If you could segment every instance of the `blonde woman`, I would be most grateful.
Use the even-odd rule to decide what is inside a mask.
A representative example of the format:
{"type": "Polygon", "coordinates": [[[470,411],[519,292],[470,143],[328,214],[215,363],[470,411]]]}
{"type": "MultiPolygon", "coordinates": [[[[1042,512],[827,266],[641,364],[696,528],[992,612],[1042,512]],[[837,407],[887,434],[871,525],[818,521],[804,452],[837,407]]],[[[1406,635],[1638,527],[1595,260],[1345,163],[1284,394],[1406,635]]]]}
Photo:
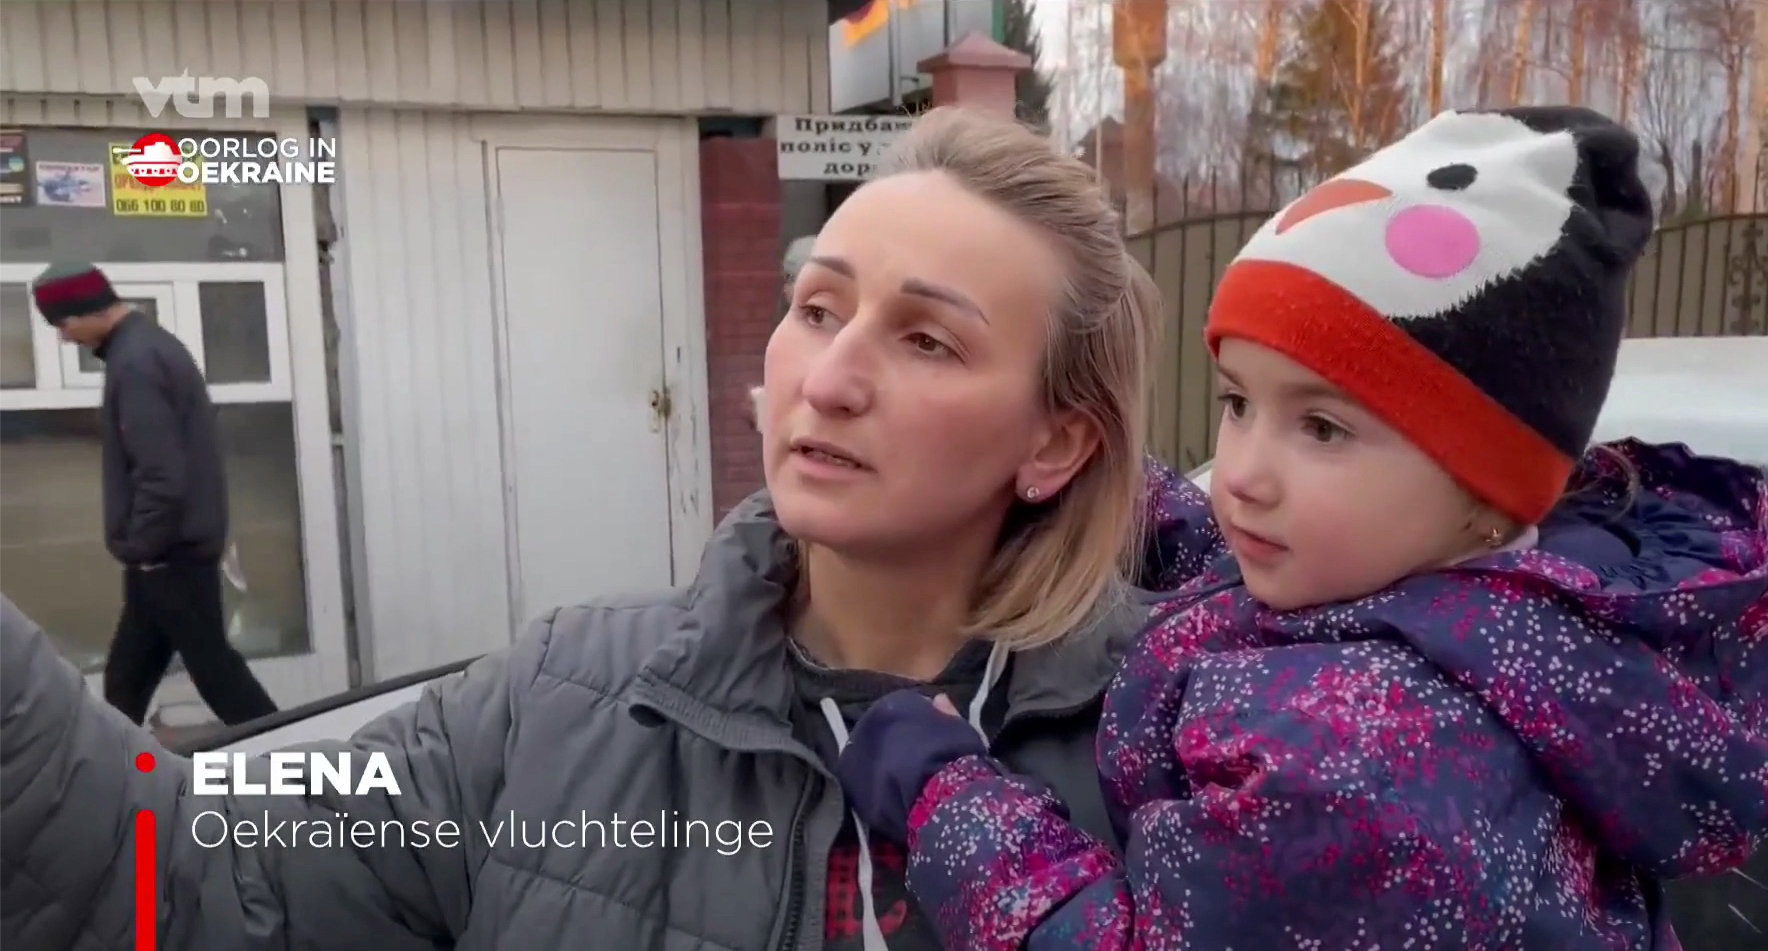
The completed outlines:
{"type": "Polygon", "coordinates": [[[159,946],[189,951],[664,949],[668,951],[935,951],[939,941],[905,888],[902,855],[855,822],[831,768],[852,724],[874,699],[903,686],[950,695],[1003,759],[1061,791],[1080,827],[1109,838],[1093,757],[1099,703],[1121,652],[1146,616],[1127,586],[1140,541],[1145,372],[1153,297],[1088,169],[1015,125],[939,109],[921,118],[883,175],[848,199],[818,236],[767,351],[760,412],[767,487],[724,519],[685,591],[559,608],[515,644],[336,747],[388,754],[401,795],[319,795],[304,799],[191,795],[191,767],[91,697],[37,629],[8,606],[4,626],[4,946],[39,950],[128,948],[132,917],[131,878],[116,871],[138,808],[161,816],[159,946]],[[200,847],[191,824],[204,812],[237,818],[366,822],[377,835],[318,846],[303,834],[249,847],[200,847]],[[463,830],[453,847],[386,841],[384,834],[447,822],[463,830]],[[151,774],[131,765],[139,751],[157,756],[151,774]]]}

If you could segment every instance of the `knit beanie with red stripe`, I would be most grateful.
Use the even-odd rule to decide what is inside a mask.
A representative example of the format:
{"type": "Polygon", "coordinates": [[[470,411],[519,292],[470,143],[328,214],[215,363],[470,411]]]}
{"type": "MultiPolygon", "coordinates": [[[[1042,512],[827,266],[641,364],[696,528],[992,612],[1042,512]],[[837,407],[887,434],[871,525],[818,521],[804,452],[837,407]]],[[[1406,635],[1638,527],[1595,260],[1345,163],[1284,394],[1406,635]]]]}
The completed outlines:
{"type": "Polygon", "coordinates": [[[1399,141],[1303,195],[1261,227],[1226,269],[1211,308],[1205,336],[1213,352],[1225,336],[1260,343],[1309,368],[1391,425],[1483,501],[1524,524],[1535,524],[1556,504],[1590,439],[1610,386],[1626,324],[1625,294],[1630,271],[1654,230],[1653,188],[1661,173],[1643,156],[1636,136],[1599,113],[1577,107],[1525,107],[1485,112],[1445,112],[1399,141]]]}
{"type": "Polygon", "coordinates": [[[119,298],[109,280],[96,266],[86,263],[62,262],[51,265],[32,282],[31,291],[39,313],[49,324],[58,325],[70,318],[95,314],[118,302],[119,298]]]}

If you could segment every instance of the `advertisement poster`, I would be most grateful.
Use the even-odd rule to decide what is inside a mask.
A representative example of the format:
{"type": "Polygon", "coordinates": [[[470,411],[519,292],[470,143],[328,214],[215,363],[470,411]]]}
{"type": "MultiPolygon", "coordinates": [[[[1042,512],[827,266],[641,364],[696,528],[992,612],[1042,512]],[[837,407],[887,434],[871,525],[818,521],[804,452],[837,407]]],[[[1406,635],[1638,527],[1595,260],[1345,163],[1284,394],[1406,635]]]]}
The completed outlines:
{"type": "Polygon", "coordinates": [[[106,185],[107,169],[101,164],[51,161],[35,162],[36,196],[38,206],[54,207],[104,208],[108,206],[106,185]]]}
{"type": "Polygon", "coordinates": [[[148,186],[136,180],[124,162],[134,147],[131,143],[111,143],[110,151],[111,208],[115,216],[178,217],[208,217],[206,186],[200,181],[190,184],[175,182],[162,186],[148,186]]]}
{"type": "Polygon", "coordinates": [[[25,136],[19,129],[0,129],[0,206],[27,206],[34,204],[25,136]]]}

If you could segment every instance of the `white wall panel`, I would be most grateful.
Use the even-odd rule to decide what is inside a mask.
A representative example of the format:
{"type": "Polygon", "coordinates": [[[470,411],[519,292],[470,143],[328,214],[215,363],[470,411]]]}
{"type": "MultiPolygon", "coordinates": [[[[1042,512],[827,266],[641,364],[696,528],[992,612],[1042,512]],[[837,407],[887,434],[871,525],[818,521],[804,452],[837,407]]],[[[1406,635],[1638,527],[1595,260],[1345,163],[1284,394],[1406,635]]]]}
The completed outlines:
{"type": "Polygon", "coordinates": [[[352,512],[362,534],[362,581],[358,609],[370,674],[378,680],[495,649],[509,641],[510,623],[489,237],[482,146],[470,137],[467,116],[431,111],[347,110],[339,122],[341,251],[334,280],[350,399],[345,411],[355,424],[352,512]]]}
{"type": "Polygon", "coordinates": [[[824,0],[8,0],[0,5],[0,92],[135,96],[133,78],[181,75],[264,79],[276,100],[323,104],[370,104],[503,110],[540,109],[652,113],[736,112],[757,115],[825,111],[828,99],[828,35],[824,0]]]}

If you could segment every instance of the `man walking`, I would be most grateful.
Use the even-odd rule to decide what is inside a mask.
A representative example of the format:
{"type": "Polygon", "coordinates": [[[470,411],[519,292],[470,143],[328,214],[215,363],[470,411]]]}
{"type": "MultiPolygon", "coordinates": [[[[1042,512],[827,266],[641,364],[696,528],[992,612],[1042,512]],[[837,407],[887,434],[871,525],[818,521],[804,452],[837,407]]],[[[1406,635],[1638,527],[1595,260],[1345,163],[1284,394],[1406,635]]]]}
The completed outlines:
{"type": "Polygon", "coordinates": [[[105,699],[140,725],[176,650],[205,704],[230,726],[275,712],[276,705],[225,636],[220,563],[227,542],[228,511],[222,459],[217,442],[215,413],[202,372],[178,338],[120,299],[106,277],[92,264],[50,266],[31,286],[37,309],[65,341],[87,347],[105,364],[102,415],[103,510],[107,549],[124,566],[123,607],[103,672],[105,699]]]}

